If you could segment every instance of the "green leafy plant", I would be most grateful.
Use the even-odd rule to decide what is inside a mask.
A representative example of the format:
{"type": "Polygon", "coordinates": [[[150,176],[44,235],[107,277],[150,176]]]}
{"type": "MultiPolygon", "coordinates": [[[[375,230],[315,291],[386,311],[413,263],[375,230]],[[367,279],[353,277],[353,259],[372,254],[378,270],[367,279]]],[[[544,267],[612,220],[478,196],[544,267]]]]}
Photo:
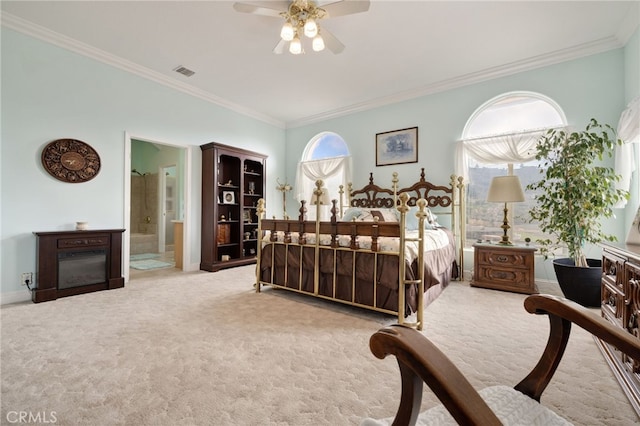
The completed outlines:
{"type": "Polygon", "coordinates": [[[541,172],[542,177],[538,182],[527,185],[526,189],[535,192],[536,205],[529,210],[530,222],[537,221],[542,231],[551,237],[537,240],[542,254],[546,258],[558,248],[566,246],[575,266],[588,267],[583,248],[585,243],[597,244],[602,241],[615,241],[616,237],[603,232],[601,228],[601,218],[613,217],[613,206],[619,201],[630,196],[628,192],[615,188],[615,182],[620,179],[612,167],[597,165],[605,156],[612,157],[615,144],[621,144],[611,126],[600,124],[592,118],[585,131],[570,132],[551,128],[537,143],[536,159],[542,162],[541,172]]]}

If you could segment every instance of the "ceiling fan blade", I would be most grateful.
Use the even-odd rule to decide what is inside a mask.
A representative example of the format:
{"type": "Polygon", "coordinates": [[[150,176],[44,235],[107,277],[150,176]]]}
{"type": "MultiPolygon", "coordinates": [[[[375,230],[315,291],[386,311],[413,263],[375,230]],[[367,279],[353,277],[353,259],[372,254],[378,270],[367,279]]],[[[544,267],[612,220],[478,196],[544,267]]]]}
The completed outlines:
{"type": "Polygon", "coordinates": [[[289,2],[287,1],[265,1],[263,2],[256,2],[256,4],[252,4],[237,2],[232,5],[234,9],[239,12],[274,17],[281,17],[280,13],[284,11],[288,10],[289,2]]]}
{"type": "Polygon", "coordinates": [[[274,47],[273,52],[273,53],[277,54],[281,54],[284,53],[284,52],[286,45],[287,42],[281,39],[280,39],[277,45],[274,47]]]}
{"type": "Polygon", "coordinates": [[[335,54],[339,54],[344,50],[345,46],[329,31],[324,27],[323,27],[321,31],[321,35],[325,43],[325,47],[332,51],[335,54]]]}
{"type": "Polygon", "coordinates": [[[326,18],[330,18],[368,11],[370,6],[370,0],[342,0],[332,3],[321,6],[326,12],[327,14],[326,18]]]}

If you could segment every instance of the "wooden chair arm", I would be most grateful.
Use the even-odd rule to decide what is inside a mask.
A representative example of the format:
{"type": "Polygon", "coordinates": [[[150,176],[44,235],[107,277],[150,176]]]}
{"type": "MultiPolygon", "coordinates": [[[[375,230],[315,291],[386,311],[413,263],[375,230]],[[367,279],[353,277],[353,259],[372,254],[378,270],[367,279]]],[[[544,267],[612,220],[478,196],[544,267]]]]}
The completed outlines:
{"type": "Polygon", "coordinates": [[[596,314],[592,311],[574,302],[556,296],[539,294],[528,296],[523,305],[530,314],[545,314],[549,315],[550,329],[549,337],[545,350],[538,363],[525,379],[524,379],[514,388],[539,402],[542,393],[550,381],[558,366],[565,350],[569,338],[572,322],[596,337],[614,346],[632,358],[640,360],[640,340],[596,314]]]}
{"type": "MultiPolygon", "coordinates": [[[[370,338],[370,347],[373,354],[381,360],[388,355],[395,355],[400,368],[402,387],[401,400],[393,425],[410,425],[415,424],[420,410],[423,382],[427,384],[459,424],[492,425],[501,425],[499,420],[468,381],[452,362],[425,336],[416,330],[395,324],[381,329],[370,338]]],[[[612,324],[590,310],[574,302],[551,295],[531,295],[524,302],[525,309],[530,313],[549,315],[550,331],[548,342],[541,357],[534,369],[514,389],[538,401],[542,393],[548,385],[562,358],[569,338],[572,323],[576,324],[600,339],[614,346],[634,359],[640,360],[640,340],[612,324]]]]}
{"type": "Polygon", "coordinates": [[[370,338],[370,347],[373,354],[380,359],[393,354],[397,359],[400,368],[402,385],[401,402],[392,425],[414,425],[420,411],[423,381],[429,386],[459,424],[501,425],[499,420],[468,381],[452,362],[427,338],[416,330],[398,324],[380,329],[370,338]]]}

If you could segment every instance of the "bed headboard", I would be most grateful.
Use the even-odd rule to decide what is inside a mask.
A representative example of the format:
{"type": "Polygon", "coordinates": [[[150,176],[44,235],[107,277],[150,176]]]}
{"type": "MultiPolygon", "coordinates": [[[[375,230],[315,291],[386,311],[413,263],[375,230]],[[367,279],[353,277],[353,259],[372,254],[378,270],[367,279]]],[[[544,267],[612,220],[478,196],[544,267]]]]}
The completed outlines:
{"type": "Polygon", "coordinates": [[[455,181],[450,182],[449,186],[436,185],[425,180],[424,168],[421,167],[420,180],[409,187],[398,190],[398,194],[407,193],[409,196],[408,205],[412,206],[416,205],[417,200],[421,198],[425,199],[427,202],[427,207],[433,208],[436,207],[449,208],[454,202],[455,181]]]}
{"type": "MultiPolygon", "coordinates": [[[[373,173],[370,172],[369,183],[360,189],[353,190],[350,183],[347,193],[347,202],[346,207],[375,208],[393,208],[399,204],[398,198],[400,194],[405,193],[409,196],[407,204],[410,206],[415,206],[418,199],[422,198],[427,201],[427,207],[434,208],[445,208],[450,209],[456,202],[456,188],[458,188],[458,183],[455,176],[451,176],[452,179],[448,186],[440,185],[436,185],[430,182],[426,181],[425,176],[424,168],[421,169],[419,180],[410,186],[402,189],[398,189],[398,174],[394,172],[393,175],[391,188],[383,188],[374,183],[373,173]]],[[[340,194],[341,217],[343,213],[342,207],[346,205],[342,202],[343,196],[343,191],[340,194]]]]}
{"type": "Polygon", "coordinates": [[[374,183],[373,173],[370,172],[369,183],[362,188],[357,190],[353,190],[350,183],[348,194],[348,207],[375,208],[394,208],[397,204],[397,184],[398,182],[397,173],[393,173],[392,185],[391,189],[380,187],[374,183]]]}

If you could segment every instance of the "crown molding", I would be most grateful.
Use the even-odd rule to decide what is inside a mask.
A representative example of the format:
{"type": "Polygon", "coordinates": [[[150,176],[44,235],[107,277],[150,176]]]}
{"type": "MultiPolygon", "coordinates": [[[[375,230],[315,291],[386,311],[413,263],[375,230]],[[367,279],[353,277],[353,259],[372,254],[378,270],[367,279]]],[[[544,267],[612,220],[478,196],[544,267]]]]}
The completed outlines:
{"type": "Polygon", "coordinates": [[[612,36],[591,42],[560,50],[547,54],[514,62],[497,67],[490,68],[477,72],[463,75],[418,88],[401,92],[388,96],[379,98],[297,120],[287,122],[287,128],[300,127],[335,118],[409,100],[482,82],[568,61],[622,47],[633,33],[631,30],[626,39],[622,39],[618,36],[612,36]]]}
{"type": "Polygon", "coordinates": [[[162,74],[81,42],[6,12],[1,12],[1,25],[5,27],[90,58],[139,76],[176,90],[225,108],[243,115],[262,121],[280,128],[285,128],[285,123],[274,118],[237,104],[233,103],[190,85],[176,80],[162,74]]]}
{"type": "MultiPolygon", "coordinates": [[[[270,116],[231,102],[190,85],[173,79],[167,76],[43,27],[3,11],[0,22],[3,26],[123,70],[238,113],[284,129],[300,127],[421,97],[531,70],[623,47],[638,27],[638,20],[631,12],[616,35],[531,58],[455,77],[418,88],[356,104],[291,121],[285,123],[270,116]]],[[[636,11],[639,5],[635,5],[636,11]]]]}

